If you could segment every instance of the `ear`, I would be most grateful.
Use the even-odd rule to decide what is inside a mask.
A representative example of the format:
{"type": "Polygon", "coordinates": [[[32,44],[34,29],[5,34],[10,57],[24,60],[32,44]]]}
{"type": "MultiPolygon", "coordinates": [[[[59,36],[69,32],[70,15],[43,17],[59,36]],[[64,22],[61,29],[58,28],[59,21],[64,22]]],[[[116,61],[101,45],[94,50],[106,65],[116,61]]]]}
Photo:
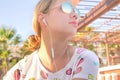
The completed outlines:
{"type": "Polygon", "coordinates": [[[47,25],[45,18],[45,14],[41,13],[39,13],[38,17],[38,21],[41,26],[41,29],[44,29],[47,25]]]}
{"type": "Polygon", "coordinates": [[[38,21],[39,23],[44,19],[45,15],[46,14],[40,13],[39,13],[38,17],[38,21]]]}

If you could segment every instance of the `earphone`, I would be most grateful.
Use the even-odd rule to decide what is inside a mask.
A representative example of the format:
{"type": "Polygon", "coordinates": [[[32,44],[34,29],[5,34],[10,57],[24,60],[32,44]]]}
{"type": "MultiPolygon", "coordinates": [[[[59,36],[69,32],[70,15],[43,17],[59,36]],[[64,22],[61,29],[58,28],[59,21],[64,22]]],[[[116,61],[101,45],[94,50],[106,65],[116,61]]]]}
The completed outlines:
{"type": "MultiPolygon", "coordinates": [[[[51,50],[52,54],[52,58],[54,58],[54,48],[52,46],[51,50]]],[[[46,18],[43,18],[43,22],[47,27],[47,23],[45,19],[46,18]]]]}
{"type": "Polygon", "coordinates": [[[56,71],[58,70],[56,65],[55,58],[54,50],[53,45],[52,35],[49,28],[47,26],[48,26],[47,22],[45,18],[43,18],[42,22],[43,20],[43,22],[46,26],[46,29],[47,27],[49,31],[47,31],[51,34],[49,34],[51,38],[51,54],[53,61],[54,66],[56,71]]]}
{"type": "Polygon", "coordinates": [[[43,20],[43,21],[46,26],[47,26],[47,23],[44,17],[43,20]]]}
{"type": "MultiPolygon", "coordinates": [[[[51,50],[53,60],[55,56],[54,55],[54,48],[52,46],[51,50]]],[[[44,20],[42,20],[45,25],[47,26],[47,23],[45,18],[42,19],[44,20]]],[[[52,41],[51,44],[52,45],[52,41]]]]}

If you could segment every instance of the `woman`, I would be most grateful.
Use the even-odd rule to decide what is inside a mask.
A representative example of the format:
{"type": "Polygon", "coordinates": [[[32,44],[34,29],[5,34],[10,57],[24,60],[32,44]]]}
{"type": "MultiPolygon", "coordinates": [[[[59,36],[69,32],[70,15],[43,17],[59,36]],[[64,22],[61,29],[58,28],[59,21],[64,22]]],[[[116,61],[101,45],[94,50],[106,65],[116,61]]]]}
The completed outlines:
{"type": "Polygon", "coordinates": [[[76,34],[78,26],[79,11],[75,8],[76,2],[78,3],[77,0],[40,0],[35,9],[35,11],[33,21],[33,27],[36,33],[36,36],[32,35],[33,36],[30,36],[28,41],[32,44],[30,45],[31,49],[37,49],[32,54],[26,57],[20,61],[9,71],[8,72],[4,78],[4,80],[96,80],[99,64],[98,57],[92,52],[86,49],[75,47],[68,45],[68,40],[76,34]]]}

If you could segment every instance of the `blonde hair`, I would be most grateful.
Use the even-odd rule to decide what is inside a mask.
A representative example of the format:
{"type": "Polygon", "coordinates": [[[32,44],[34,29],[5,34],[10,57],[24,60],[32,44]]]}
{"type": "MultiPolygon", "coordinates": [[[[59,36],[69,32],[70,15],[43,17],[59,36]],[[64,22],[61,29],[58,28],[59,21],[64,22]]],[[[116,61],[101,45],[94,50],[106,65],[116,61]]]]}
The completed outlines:
{"type": "Polygon", "coordinates": [[[54,0],[40,0],[36,6],[34,11],[33,20],[33,28],[36,33],[36,35],[30,35],[28,38],[29,46],[30,50],[34,51],[35,50],[39,48],[40,48],[40,44],[41,40],[40,42],[41,38],[41,27],[38,21],[38,17],[40,12],[45,14],[48,13],[49,9],[49,8],[53,3],[54,2],[56,1],[54,0]]]}

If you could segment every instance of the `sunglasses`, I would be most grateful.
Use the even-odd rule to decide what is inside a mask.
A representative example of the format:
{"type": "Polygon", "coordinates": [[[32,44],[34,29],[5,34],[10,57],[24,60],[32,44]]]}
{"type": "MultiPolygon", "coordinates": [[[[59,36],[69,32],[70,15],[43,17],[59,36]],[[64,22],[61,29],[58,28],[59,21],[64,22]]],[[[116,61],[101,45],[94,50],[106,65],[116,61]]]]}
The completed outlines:
{"type": "Polygon", "coordinates": [[[62,10],[63,12],[68,14],[72,12],[73,10],[77,15],[78,19],[80,19],[80,13],[79,9],[75,8],[73,8],[72,4],[69,2],[63,2],[61,8],[62,6],[62,10]]]}

